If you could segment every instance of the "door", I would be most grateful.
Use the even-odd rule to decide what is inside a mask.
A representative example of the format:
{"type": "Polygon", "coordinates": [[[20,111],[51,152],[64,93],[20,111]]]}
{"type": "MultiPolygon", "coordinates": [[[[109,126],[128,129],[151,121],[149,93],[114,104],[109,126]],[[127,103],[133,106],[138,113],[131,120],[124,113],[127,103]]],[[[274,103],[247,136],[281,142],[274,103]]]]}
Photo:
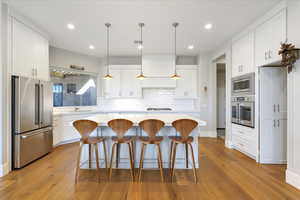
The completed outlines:
{"type": "Polygon", "coordinates": [[[197,97],[197,70],[177,70],[178,75],[182,77],[178,80],[176,80],[176,84],[175,95],[176,98],[191,99],[196,99],[197,97]]]}
{"type": "Polygon", "coordinates": [[[12,90],[13,96],[12,100],[13,106],[13,115],[15,124],[14,125],[14,133],[21,133],[39,128],[39,81],[30,78],[24,77],[17,77],[13,76],[13,86],[12,84],[13,92],[12,90]]]}
{"type": "Polygon", "coordinates": [[[40,81],[40,127],[44,127],[51,126],[52,124],[52,116],[53,104],[53,100],[52,83],[50,82],[44,81],[40,81]]]}
{"type": "Polygon", "coordinates": [[[239,116],[240,124],[246,125],[247,126],[254,127],[254,102],[241,102],[239,105],[239,116]]]}
{"type": "Polygon", "coordinates": [[[41,80],[48,81],[49,81],[49,49],[48,40],[44,38],[44,37],[37,33],[36,32],[34,36],[35,48],[35,67],[37,71],[36,72],[36,78],[41,80]]]}
{"type": "Polygon", "coordinates": [[[231,119],[232,123],[239,123],[239,103],[237,102],[232,102],[232,109],[231,107],[232,115],[231,114],[232,121],[231,119]]]}

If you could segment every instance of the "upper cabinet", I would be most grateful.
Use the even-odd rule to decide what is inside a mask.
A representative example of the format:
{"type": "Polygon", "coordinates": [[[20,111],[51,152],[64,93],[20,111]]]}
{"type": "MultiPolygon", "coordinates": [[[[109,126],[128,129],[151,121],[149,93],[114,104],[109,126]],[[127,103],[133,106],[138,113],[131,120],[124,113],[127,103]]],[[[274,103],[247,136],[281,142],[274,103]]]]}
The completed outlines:
{"type": "Polygon", "coordinates": [[[49,81],[49,47],[48,40],[40,34],[21,22],[13,18],[12,19],[12,74],[15,75],[22,76],[44,80],[49,81]]]}
{"type": "Polygon", "coordinates": [[[247,73],[254,72],[253,53],[253,49],[254,43],[253,38],[253,34],[252,32],[247,34],[232,42],[232,77],[239,76],[247,73]]]}
{"type": "Polygon", "coordinates": [[[274,16],[269,20],[257,27],[255,31],[255,65],[258,66],[262,66],[271,64],[275,64],[281,60],[281,58],[278,54],[278,52],[280,48],[280,44],[281,42],[285,42],[287,37],[286,28],[287,30],[286,23],[287,25],[286,9],[284,9],[274,16]]]}
{"type": "Polygon", "coordinates": [[[182,99],[196,99],[198,96],[197,92],[198,90],[198,81],[197,77],[198,72],[197,69],[181,69],[177,70],[178,75],[182,77],[178,80],[176,80],[177,84],[175,91],[175,98],[182,99]]]}
{"type": "Polygon", "coordinates": [[[108,98],[141,98],[142,96],[141,81],[136,78],[139,74],[140,71],[136,69],[126,69],[122,70],[118,69],[113,69],[109,71],[113,78],[110,80],[105,80],[105,97],[108,98]]]}

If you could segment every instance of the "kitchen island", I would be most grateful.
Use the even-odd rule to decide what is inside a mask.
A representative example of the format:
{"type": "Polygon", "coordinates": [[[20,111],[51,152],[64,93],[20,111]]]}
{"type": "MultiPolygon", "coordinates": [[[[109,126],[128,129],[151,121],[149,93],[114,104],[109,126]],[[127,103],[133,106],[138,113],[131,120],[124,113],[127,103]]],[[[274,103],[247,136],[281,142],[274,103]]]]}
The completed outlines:
{"type": "MultiPolygon", "coordinates": [[[[162,128],[158,135],[165,137],[161,144],[162,157],[163,163],[163,167],[166,168],[169,166],[169,160],[170,146],[171,142],[167,136],[175,136],[180,134],[172,127],[172,122],[179,119],[190,119],[194,120],[198,122],[198,127],[195,128],[191,134],[194,138],[194,142],[192,143],[194,150],[196,162],[196,167],[200,166],[199,165],[198,160],[198,144],[199,130],[201,126],[205,126],[207,123],[195,117],[183,114],[176,114],[172,113],[168,114],[157,114],[153,113],[143,114],[124,114],[113,113],[109,114],[100,114],[94,115],[90,117],[85,117],[84,119],[92,120],[98,123],[98,129],[92,135],[105,136],[108,138],[106,142],[108,157],[110,161],[112,142],[109,138],[116,135],[112,130],[107,124],[109,120],[115,119],[119,119],[121,118],[130,120],[134,123],[133,127],[128,131],[126,135],[139,136],[146,136],[147,134],[138,127],[138,122],[148,119],[158,119],[165,122],[165,127],[162,128]]],[[[147,145],[146,151],[145,153],[144,168],[158,168],[157,159],[155,147],[154,145],[147,145]]],[[[125,145],[120,145],[119,164],[119,168],[130,168],[128,149],[127,145],[123,144],[125,145]]],[[[175,167],[178,168],[186,168],[185,163],[185,145],[178,145],[177,152],[175,167]]],[[[138,167],[140,158],[141,144],[138,139],[134,144],[134,153],[135,167],[138,167]]],[[[82,161],[81,159],[82,168],[88,168],[89,154],[88,145],[86,145],[83,150],[82,161]]],[[[104,160],[104,154],[102,144],[99,144],[101,167],[105,167],[104,160]]],[[[189,168],[191,168],[191,161],[189,157],[189,168]]],[[[93,161],[91,166],[95,167],[95,163],[93,161]]]]}
{"type": "MultiPolygon", "coordinates": [[[[92,135],[105,136],[107,137],[106,144],[108,156],[108,160],[110,161],[112,142],[109,137],[116,135],[107,124],[109,120],[121,118],[131,120],[134,124],[133,126],[126,135],[141,136],[146,136],[146,133],[137,126],[139,122],[146,119],[158,119],[164,122],[165,125],[157,135],[165,137],[161,143],[162,159],[164,168],[169,168],[169,157],[171,140],[170,142],[168,136],[172,136],[179,135],[172,126],[172,122],[178,119],[191,119],[198,122],[198,127],[195,128],[191,134],[194,138],[194,142],[192,143],[195,155],[196,167],[198,167],[198,138],[201,130],[201,126],[205,126],[206,122],[202,120],[194,113],[168,112],[93,112],[89,113],[85,112],[83,113],[77,112],[73,115],[69,112],[64,115],[64,113],[54,116],[54,138],[58,145],[66,143],[78,141],[80,136],[72,125],[73,120],[86,119],[92,120],[98,123],[98,129],[92,133],[92,135]],[[59,139],[56,137],[62,137],[59,139]]],[[[156,151],[154,145],[147,145],[146,151],[145,153],[144,168],[158,168],[157,162],[156,151]]],[[[120,145],[120,156],[119,168],[130,168],[128,149],[127,145],[120,145]]],[[[185,149],[184,145],[178,145],[177,150],[175,168],[186,168],[185,163],[185,149]]],[[[84,145],[81,160],[81,168],[89,168],[89,149],[88,145],[84,145]]],[[[141,149],[141,144],[137,139],[134,145],[134,152],[135,168],[139,166],[140,153],[141,149]]],[[[104,155],[102,144],[99,144],[100,158],[100,166],[105,168],[104,155]]],[[[92,157],[92,167],[95,167],[94,157],[92,157]]],[[[189,159],[189,168],[191,168],[191,159],[189,159]]],[[[94,156],[93,152],[92,156],[94,156]]]]}

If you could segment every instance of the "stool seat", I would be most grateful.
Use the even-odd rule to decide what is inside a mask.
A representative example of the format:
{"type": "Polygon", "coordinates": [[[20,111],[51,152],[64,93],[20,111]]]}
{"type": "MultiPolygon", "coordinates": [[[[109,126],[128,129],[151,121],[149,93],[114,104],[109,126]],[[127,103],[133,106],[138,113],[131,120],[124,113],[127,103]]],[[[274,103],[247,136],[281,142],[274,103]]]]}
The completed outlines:
{"type": "Polygon", "coordinates": [[[121,138],[117,137],[118,136],[113,136],[112,139],[112,141],[119,143],[130,143],[134,141],[135,140],[135,136],[125,136],[121,138]]]}
{"type": "Polygon", "coordinates": [[[169,136],[170,139],[174,142],[180,144],[188,144],[192,143],[194,138],[190,136],[189,137],[175,136],[169,136]]]}
{"type": "Polygon", "coordinates": [[[163,141],[163,137],[162,136],[150,137],[145,136],[141,136],[140,138],[139,136],[139,140],[143,143],[146,144],[159,144],[163,141]]]}
{"type": "Polygon", "coordinates": [[[84,144],[96,144],[104,141],[106,139],[103,137],[89,137],[85,139],[81,138],[80,141],[84,144]]]}

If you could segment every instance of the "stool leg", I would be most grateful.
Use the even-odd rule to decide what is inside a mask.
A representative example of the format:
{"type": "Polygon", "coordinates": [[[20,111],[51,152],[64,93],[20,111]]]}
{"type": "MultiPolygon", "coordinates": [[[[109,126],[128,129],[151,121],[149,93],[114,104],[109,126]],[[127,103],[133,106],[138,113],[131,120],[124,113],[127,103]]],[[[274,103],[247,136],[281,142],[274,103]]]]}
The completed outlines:
{"type": "Polygon", "coordinates": [[[133,157],[132,152],[132,150],[131,143],[128,143],[128,148],[130,160],[131,173],[132,181],[134,181],[134,171],[133,164],[133,160],[132,155],[133,157]]]}
{"type": "Polygon", "coordinates": [[[133,169],[135,169],[135,158],[134,147],[134,143],[132,140],[131,145],[132,158],[133,162],[133,169]]]}
{"type": "Polygon", "coordinates": [[[120,167],[119,166],[120,152],[120,144],[117,144],[117,149],[116,162],[116,168],[120,167]]]}
{"type": "Polygon", "coordinates": [[[82,149],[83,144],[80,142],[80,145],[77,159],[77,163],[75,175],[75,183],[79,182],[78,181],[79,175],[80,165],[80,161],[82,149]]]}
{"type": "Polygon", "coordinates": [[[169,158],[169,170],[171,170],[172,164],[171,165],[172,158],[173,144],[174,144],[172,140],[171,143],[169,158]]]}
{"type": "Polygon", "coordinates": [[[144,153],[146,145],[146,144],[143,143],[142,146],[140,158],[139,173],[138,180],[140,183],[142,173],[143,163],[144,157],[144,153]]]}
{"type": "Polygon", "coordinates": [[[192,156],[193,167],[194,177],[195,183],[197,183],[197,177],[196,170],[195,161],[193,149],[192,144],[189,144],[192,156]]]}
{"type": "Polygon", "coordinates": [[[188,168],[188,144],[185,144],[186,158],[186,168],[188,168]]]}
{"type": "Polygon", "coordinates": [[[100,182],[100,170],[99,161],[99,157],[98,144],[94,144],[95,153],[96,163],[97,170],[98,182],[100,182]]]}
{"type": "Polygon", "coordinates": [[[116,145],[118,144],[114,143],[112,147],[112,151],[110,164],[109,173],[109,180],[111,180],[112,172],[112,167],[114,156],[116,149],[116,145]]]}
{"type": "Polygon", "coordinates": [[[106,143],[107,142],[103,141],[103,148],[104,152],[105,164],[106,170],[109,171],[108,169],[109,169],[107,157],[107,154],[106,143]]]}
{"type": "Polygon", "coordinates": [[[88,144],[89,156],[89,163],[88,161],[89,165],[89,168],[91,168],[92,162],[91,163],[92,157],[92,148],[91,144],[88,144]]]}
{"type": "Polygon", "coordinates": [[[174,147],[173,151],[172,155],[173,153],[172,157],[173,155],[172,161],[171,176],[171,182],[173,182],[174,172],[175,170],[174,169],[176,156],[176,152],[177,146],[179,144],[175,143],[173,149],[174,147]]]}
{"type": "Polygon", "coordinates": [[[164,176],[163,171],[162,158],[160,146],[161,145],[157,144],[157,151],[158,163],[160,170],[161,177],[161,181],[164,182],[164,176]]]}

